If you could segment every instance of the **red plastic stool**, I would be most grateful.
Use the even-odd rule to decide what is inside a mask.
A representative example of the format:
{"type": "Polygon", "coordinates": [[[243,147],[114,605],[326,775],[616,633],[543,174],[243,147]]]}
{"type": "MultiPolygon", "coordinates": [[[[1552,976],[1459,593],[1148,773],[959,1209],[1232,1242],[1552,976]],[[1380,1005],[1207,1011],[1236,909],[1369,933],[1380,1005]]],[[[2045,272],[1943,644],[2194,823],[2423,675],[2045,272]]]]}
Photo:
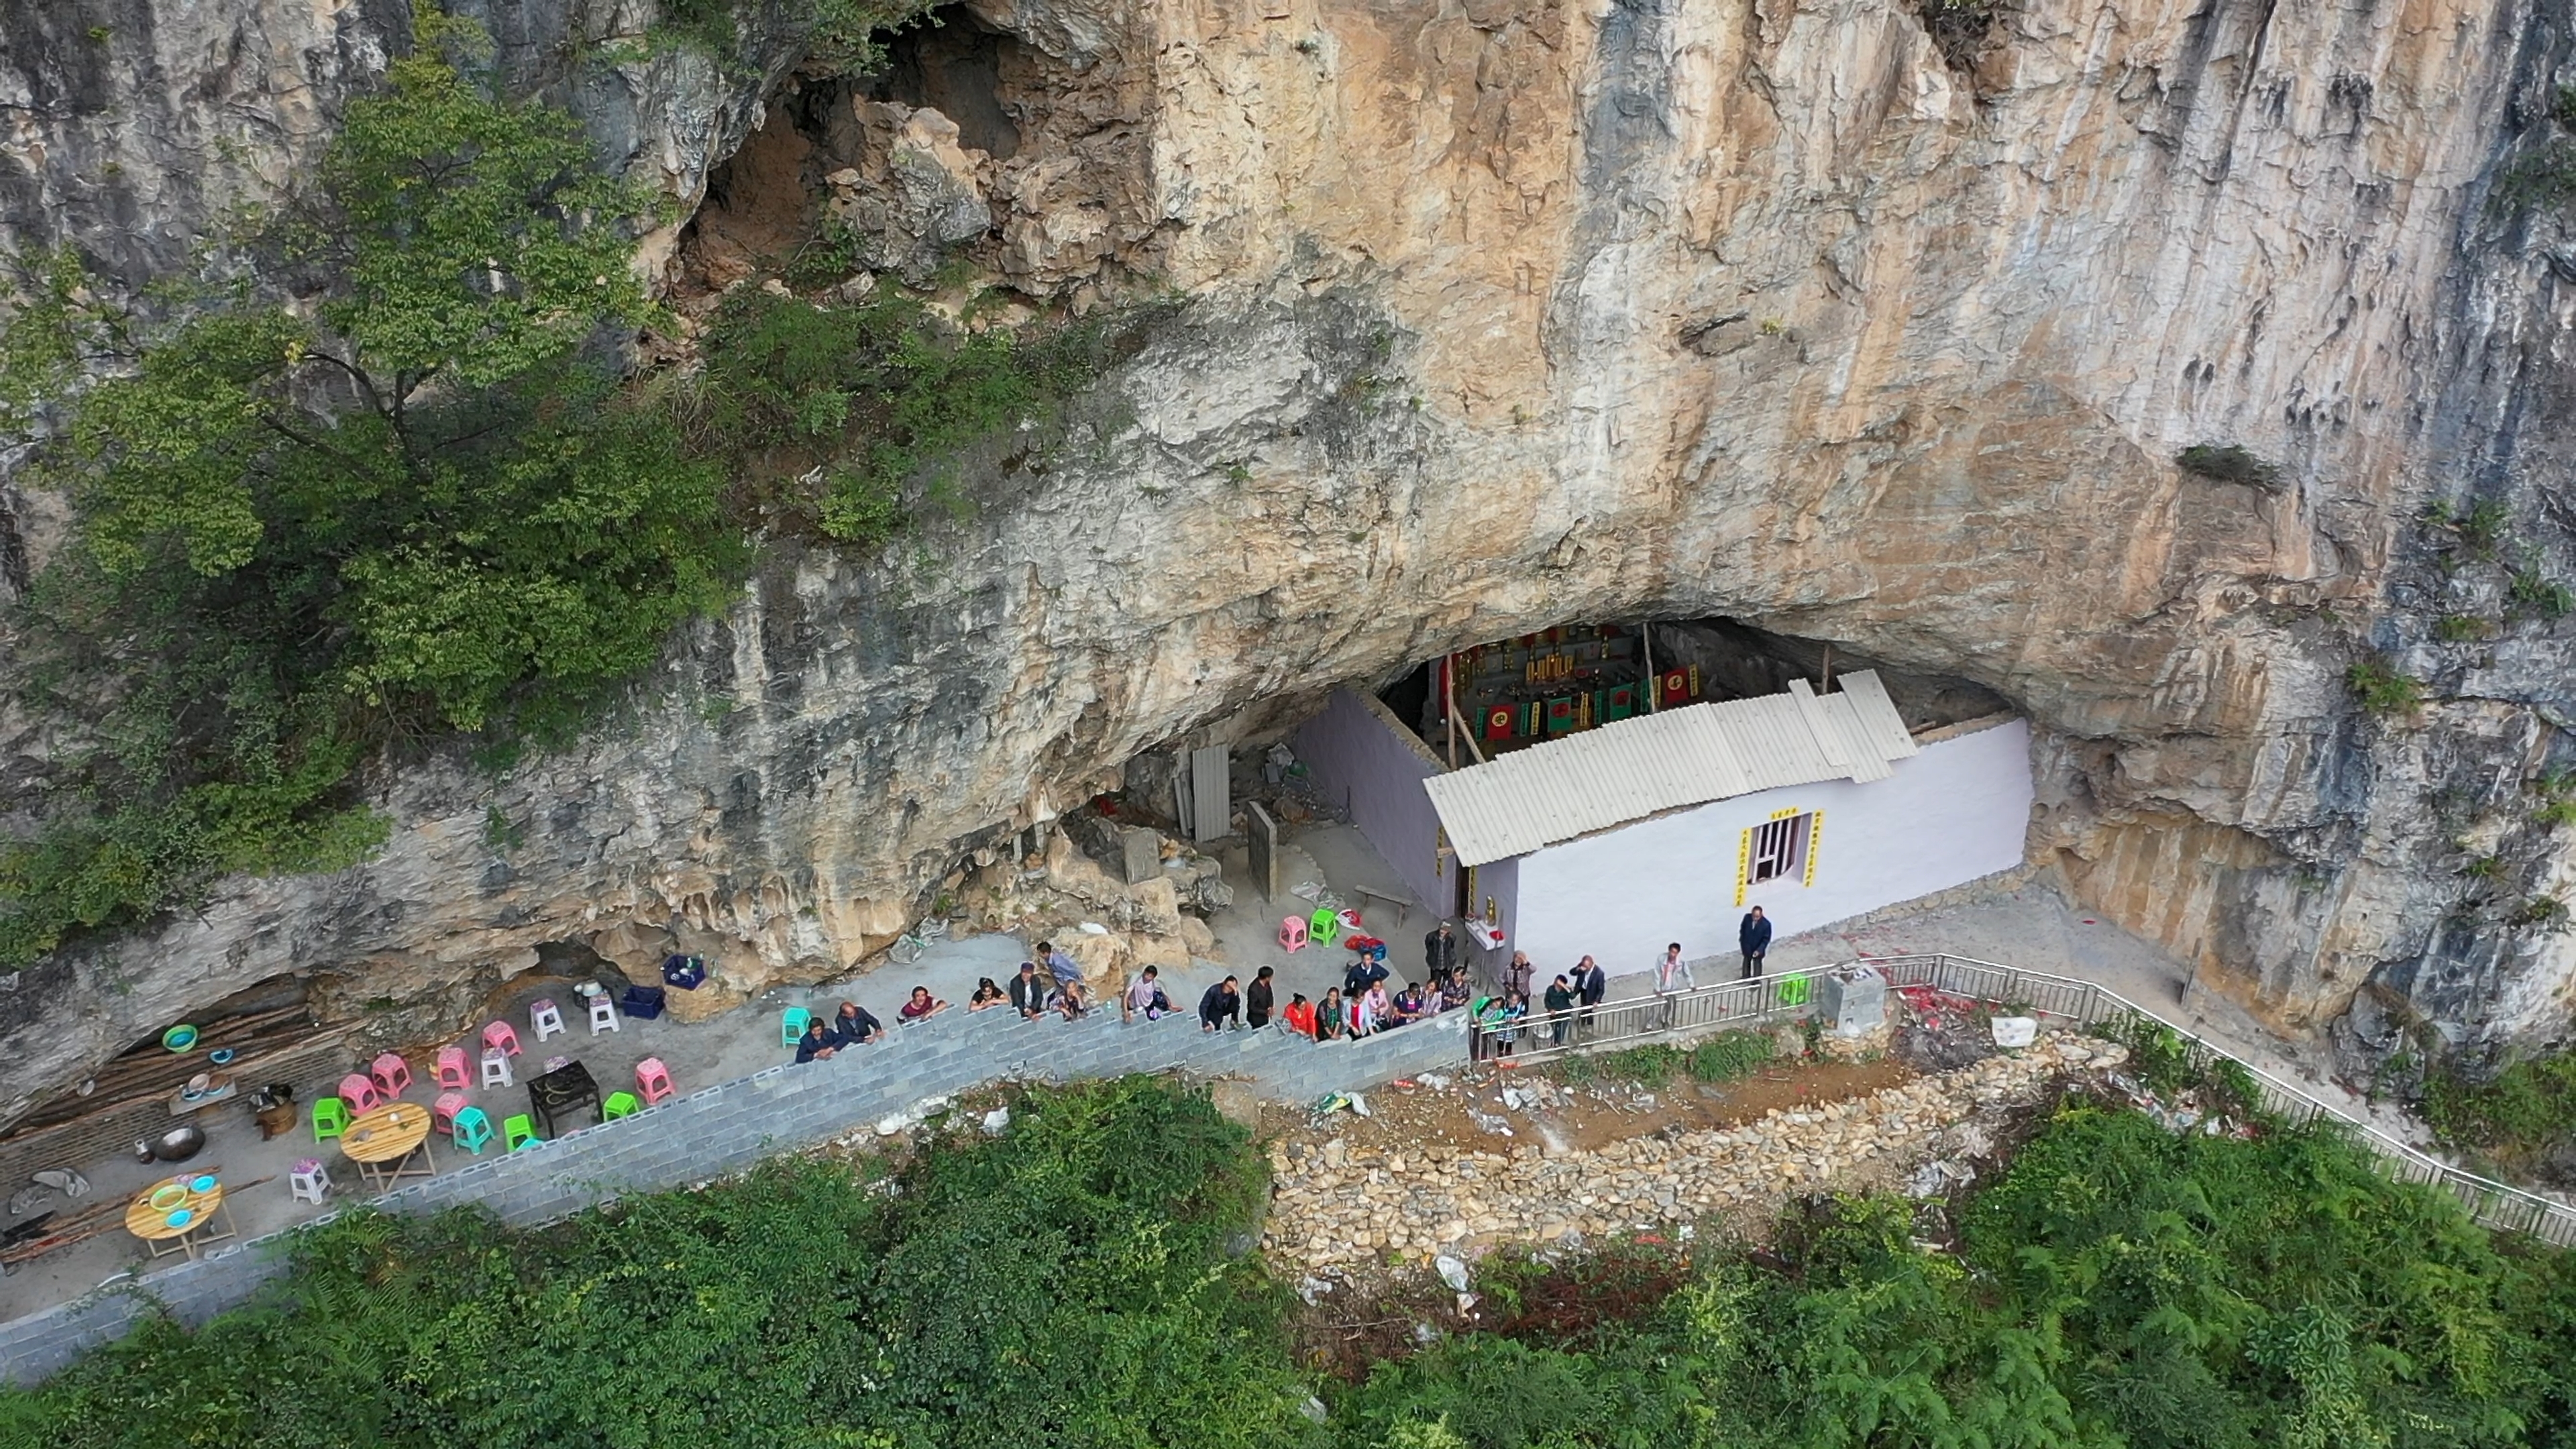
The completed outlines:
{"type": "Polygon", "coordinates": [[[665,1065],[659,1058],[649,1057],[636,1064],[635,1072],[639,1091],[648,1106],[674,1095],[676,1090],[671,1081],[665,1065]]]}
{"type": "Polygon", "coordinates": [[[472,1086],[471,1074],[466,1053],[461,1047],[447,1047],[437,1050],[434,1066],[434,1078],[436,1085],[443,1089],[460,1090],[472,1086]]]}
{"type": "Polygon", "coordinates": [[[368,1075],[353,1073],[344,1077],[340,1082],[337,1095],[346,1102],[354,1114],[361,1114],[383,1103],[384,1098],[375,1081],[368,1075]]]}
{"type": "Polygon", "coordinates": [[[486,1048],[503,1050],[507,1055],[515,1056],[521,1054],[521,1048],[514,1030],[508,1023],[496,1020],[486,1025],[482,1038],[486,1048]]]}
{"type": "Polygon", "coordinates": [[[441,1094],[433,1104],[433,1124],[435,1130],[452,1135],[454,1116],[468,1104],[469,1100],[465,1093],[452,1091],[441,1094]]]}
{"type": "Polygon", "coordinates": [[[397,1054],[388,1052],[380,1055],[371,1064],[370,1075],[388,1100],[398,1097],[412,1083],[412,1075],[405,1060],[397,1054]]]}
{"type": "Polygon", "coordinates": [[[1293,953],[1304,948],[1308,943],[1308,933],[1306,919],[1298,917],[1283,918],[1279,933],[1279,943],[1285,951],[1293,953]]]}

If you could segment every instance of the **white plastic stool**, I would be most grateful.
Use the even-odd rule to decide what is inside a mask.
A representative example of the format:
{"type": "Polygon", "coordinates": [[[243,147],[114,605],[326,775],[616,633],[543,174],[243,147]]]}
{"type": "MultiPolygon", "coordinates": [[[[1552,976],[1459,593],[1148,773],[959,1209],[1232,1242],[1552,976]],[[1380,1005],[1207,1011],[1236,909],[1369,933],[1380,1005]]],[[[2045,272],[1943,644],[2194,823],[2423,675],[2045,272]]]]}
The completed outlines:
{"type": "Polygon", "coordinates": [[[589,997],[590,1027],[594,1036],[603,1030],[622,1031],[614,1004],[605,993],[589,997]]]}
{"type": "Polygon", "coordinates": [[[541,1043],[551,1035],[564,1033],[568,1031],[556,1002],[550,999],[541,999],[531,1004],[530,1011],[531,1027],[537,1041],[541,1043]]]}
{"type": "Polygon", "coordinates": [[[304,1159],[294,1163],[291,1175],[291,1188],[292,1200],[321,1204],[332,1185],[326,1166],[317,1159],[304,1159]]]}
{"type": "Polygon", "coordinates": [[[497,1048],[487,1048],[481,1056],[481,1078],[483,1088],[506,1087],[515,1085],[507,1054],[497,1048]]]}

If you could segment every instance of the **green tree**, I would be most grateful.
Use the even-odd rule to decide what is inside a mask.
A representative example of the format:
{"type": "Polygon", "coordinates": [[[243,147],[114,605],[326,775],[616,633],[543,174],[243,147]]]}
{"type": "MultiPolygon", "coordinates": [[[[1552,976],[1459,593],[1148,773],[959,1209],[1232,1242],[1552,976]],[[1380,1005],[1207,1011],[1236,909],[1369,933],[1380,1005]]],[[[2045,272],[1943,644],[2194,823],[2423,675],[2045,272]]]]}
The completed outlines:
{"type": "Polygon", "coordinates": [[[742,561],[739,531],[723,525],[718,466],[687,456],[671,416],[620,392],[624,339],[650,310],[631,266],[632,235],[656,210],[648,192],[601,174],[576,123],[560,109],[495,97],[477,71],[489,48],[471,24],[430,13],[380,93],[352,103],[312,182],[229,239],[229,257],[289,296],[235,287],[139,317],[101,305],[68,257],[33,258],[0,360],[0,407],[22,431],[86,369],[110,373],[66,405],[40,469],[74,498],[82,537],[38,584],[29,634],[42,651],[33,687],[42,702],[95,724],[94,745],[49,802],[45,833],[0,853],[0,963],[30,960],[77,930],[150,914],[227,870],[321,868],[353,861],[383,836],[355,792],[354,769],[375,751],[457,730],[565,732],[602,693],[652,661],[674,622],[720,606],[742,561]]]}

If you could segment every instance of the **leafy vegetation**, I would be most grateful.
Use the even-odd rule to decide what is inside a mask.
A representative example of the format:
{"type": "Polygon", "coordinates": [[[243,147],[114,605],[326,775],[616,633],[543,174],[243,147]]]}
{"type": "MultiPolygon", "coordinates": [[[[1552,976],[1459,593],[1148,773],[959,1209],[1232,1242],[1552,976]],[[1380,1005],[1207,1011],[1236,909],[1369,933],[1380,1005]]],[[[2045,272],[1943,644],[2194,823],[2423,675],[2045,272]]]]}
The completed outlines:
{"type": "Polygon", "coordinates": [[[2493,637],[2497,629],[2492,621],[2477,615],[2467,614],[2449,614],[2437,619],[2434,632],[2437,638],[2445,642],[2471,642],[2485,640],[2493,637]]]}
{"type": "Polygon", "coordinates": [[[2538,1160],[2576,1135],[2576,1054],[2555,1052],[2512,1061],[2481,1081],[2446,1066],[2427,1073],[2420,1109],[2426,1121],[2453,1147],[2477,1151],[2517,1172],[2528,1172],[2538,1160]]]}
{"type": "Polygon", "coordinates": [[[2281,1133],[2253,1142],[2167,1134],[2136,1114],[2080,1107],[2062,1111],[1964,1215],[1955,1254],[1923,1250],[1907,1206],[1879,1199],[1827,1203],[1785,1225],[1775,1265],[1726,1257],[1629,1330],[1575,1345],[1475,1335],[1380,1370],[1340,1405],[1345,1443],[1393,1446],[1691,1445],[1728,1446],[2312,1446],[2553,1443],[2570,1428],[2567,1381],[2558,1366],[2576,1318],[2576,1279],[2562,1256],[2507,1257],[2436,1194],[2382,1184],[2356,1149],[2329,1134],[2281,1133]]]}
{"type": "Polygon", "coordinates": [[[2184,448],[2176,456],[2175,463],[2186,471],[2215,480],[2268,490],[2278,489],[2283,482],[2281,468],[2237,444],[2201,444],[2184,448]]]}
{"type": "Polygon", "coordinates": [[[1006,1137],[916,1155],[881,1192],[837,1163],[777,1163],[736,1184],[634,1200],[541,1233],[511,1235],[465,1215],[421,1223],[360,1215],[312,1235],[270,1299],[192,1333],[156,1322],[30,1393],[0,1394],[0,1442],[58,1449],[133,1443],[600,1445],[1296,1445],[1319,1449],[1864,1446],[2404,1446],[2562,1443],[2575,1428],[2564,1365],[2576,1348],[2576,1274],[2563,1254],[2504,1250],[2442,1194],[2381,1180],[2361,1150],[2327,1131],[2179,1137],[2128,1111],[2064,1105],[1931,1248],[1905,1200],[1819,1200],[1790,1215],[1765,1253],[1715,1249],[1692,1260],[1629,1244],[1584,1259],[1493,1258],[1477,1269],[1494,1326],[1376,1366],[1353,1383],[1309,1382],[1287,1352],[1292,1301],[1251,1259],[1228,1256],[1262,1197],[1261,1158],[1200,1097],[1145,1079],[1029,1095],[1006,1137]]]}
{"type": "Polygon", "coordinates": [[[2549,579],[2532,566],[2513,570],[2508,583],[2508,600],[2516,611],[2554,621],[2576,611],[2576,590],[2564,583],[2549,579]]]}
{"type": "Polygon", "coordinates": [[[2427,508],[2426,523],[2450,535],[2448,552],[2482,562],[2493,562],[2501,556],[2511,531],[2511,514],[2509,506],[2501,500],[2491,499],[2476,503],[2463,511],[2439,500],[2427,508]]]}
{"type": "Polygon", "coordinates": [[[1746,1077],[1777,1058],[1778,1044],[1768,1032],[1727,1030],[1686,1048],[1664,1043],[1651,1043],[1611,1052],[1574,1052],[1550,1062],[1548,1067],[1570,1082],[1624,1081],[1657,1091],[1681,1076],[1712,1084],[1746,1077]]]}
{"type": "MultiPolygon", "coordinates": [[[[160,285],[141,313],[107,306],[68,252],[25,259],[0,350],[0,429],[41,445],[39,474],[73,498],[80,536],[39,579],[29,609],[28,702],[91,731],[46,799],[41,833],[0,848],[0,969],[34,959],[81,931],[125,925],[192,898],[221,874],[334,869],[364,858],[388,828],[363,805],[358,775],[370,762],[458,735],[477,737],[488,760],[566,739],[657,657],[674,625],[729,602],[759,525],[874,545],[907,524],[918,499],[966,511],[952,456],[994,433],[1033,426],[1131,340],[1128,317],[1041,331],[1034,341],[953,324],[901,295],[838,309],[746,289],[713,319],[697,377],[625,376],[627,340],[659,322],[628,265],[636,228],[660,219],[652,196],[595,172],[589,143],[566,112],[491,96],[479,71],[489,47],[472,25],[425,11],[412,53],[390,66],[386,91],[353,103],[311,183],[221,243],[232,272],[290,279],[298,299],[160,285]]],[[[913,10],[853,0],[821,10],[824,32],[913,10]]]]}
{"type": "Polygon", "coordinates": [[[352,773],[378,747],[445,731],[564,726],[605,689],[652,660],[671,624],[723,601],[742,548],[719,522],[717,469],[681,453],[676,429],[619,392],[616,364],[592,339],[648,315],[627,261],[631,228],[654,211],[646,194],[593,173],[587,142],[564,112],[490,98],[468,72],[483,53],[479,31],[431,13],[382,94],[353,102],[311,188],[236,241],[240,251],[305,283],[305,306],[234,293],[178,299],[160,323],[101,307],[67,257],[38,259],[36,300],[11,322],[1,399],[23,425],[36,398],[67,396],[77,366],[117,369],[74,404],[42,467],[76,502],[82,539],[40,582],[35,602],[38,699],[94,723],[96,744],[42,836],[0,852],[0,963],[24,962],[79,930],[147,914],[224,871],[318,869],[350,862],[382,838],[383,826],[356,803],[352,773]]]}
{"type": "Polygon", "coordinates": [[[954,457],[969,445],[1002,431],[1044,423],[1060,400],[1091,379],[1129,341],[1134,317],[1099,317],[1025,340],[1002,328],[977,332],[941,327],[919,299],[889,292],[855,306],[827,306],[744,288],[723,304],[704,342],[705,369],[685,409],[693,437],[736,460],[736,471],[768,474],[791,474],[808,465],[825,469],[826,487],[816,507],[822,533],[859,545],[878,542],[902,524],[906,491],[921,486],[935,498],[954,497],[954,457]]]}
{"type": "Polygon", "coordinates": [[[2422,684],[2402,671],[2392,659],[2375,655],[2355,662],[2347,671],[2347,681],[2365,711],[2375,715],[2397,715],[2409,712],[2420,706],[2424,698],[2422,684]]]}
{"type": "Polygon", "coordinates": [[[269,1446],[894,1445],[1263,1444],[1289,1441],[1305,1391],[1275,1337],[1285,1295],[1225,1249],[1259,1201],[1261,1160],[1203,1098],[1134,1079],[1026,1097],[1004,1139],[920,1155],[881,1193],[843,1164],[789,1160],[709,1191],[650,1196],[534,1234],[507,1234],[468,1214],[421,1221],[357,1214],[310,1236],[281,1292],[196,1334],[155,1323],[32,1395],[0,1398],[0,1441],[15,1445],[258,1444],[269,1446]]]}
{"type": "Polygon", "coordinates": [[[2531,790],[2542,801],[2534,816],[2535,823],[2552,828],[2576,824],[2576,768],[2561,767],[2545,771],[2530,782],[2531,790]]]}
{"type": "MultiPolygon", "coordinates": [[[[806,20],[805,64],[819,73],[858,74],[875,70],[885,58],[877,32],[917,18],[929,9],[931,0],[808,0],[789,13],[806,20]]],[[[663,0],[654,33],[694,47],[727,64],[740,64],[739,37],[733,0],[663,0]]]]}

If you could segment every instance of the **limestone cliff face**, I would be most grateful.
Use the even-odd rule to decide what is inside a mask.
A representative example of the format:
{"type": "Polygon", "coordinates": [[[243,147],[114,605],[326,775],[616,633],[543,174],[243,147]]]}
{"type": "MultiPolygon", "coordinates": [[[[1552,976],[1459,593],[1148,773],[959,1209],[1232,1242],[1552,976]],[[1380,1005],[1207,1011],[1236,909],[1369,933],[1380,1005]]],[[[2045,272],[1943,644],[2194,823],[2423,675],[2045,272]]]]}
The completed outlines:
{"type": "MultiPolygon", "coordinates": [[[[1894,0],[1447,0],[975,0],[974,15],[1013,44],[1018,152],[993,170],[1000,274],[1063,291],[1108,268],[1153,274],[1190,300],[1047,441],[1039,469],[981,465],[981,511],[867,558],[775,549],[734,613],[676,643],[665,685],[581,749],[493,780],[442,765],[384,783],[399,829],[381,859],[335,877],[235,882],[200,914],[40,964],[0,1004],[7,1098],[44,1088],[191,1007],[285,970],[324,971],[346,1001],[452,994],[527,963],[538,944],[675,921],[740,984],[835,969],[882,945],[962,857],[1087,796],[1138,750],[1192,730],[1255,733],[1326,690],[1458,646],[1572,619],[1721,614],[1992,688],[2032,715],[2043,793],[2030,844],[2103,911],[2200,962],[2200,984],[2368,1059],[2422,1019],[2462,1041],[2557,1034],[2575,959],[2566,938],[2507,920],[2575,868],[2524,787],[2576,714],[2566,626],[2518,618],[2484,641],[2437,642],[2440,616],[2503,612],[2500,568],[2436,566],[2427,499],[2502,499],[2519,560],[2568,573],[2566,295],[2576,243],[2488,201],[2498,173],[2545,121],[2565,15],[2528,4],[2277,7],[2244,0],[2027,0],[1943,48],[1894,0]],[[2407,719],[2365,717],[2342,676],[2370,648],[2429,680],[2433,702],[2407,719]],[[2182,446],[2237,443],[2283,465],[2276,488],[2217,483],[2173,466],[2182,446]],[[2459,839],[2504,872],[2472,884],[2459,839]]],[[[167,61],[171,94],[294,93],[249,75],[343,76],[388,20],[350,9],[244,32],[224,63],[167,61]]],[[[683,195],[750,125],[758,83],[705,73],[647,107],[683,195]]]]}

